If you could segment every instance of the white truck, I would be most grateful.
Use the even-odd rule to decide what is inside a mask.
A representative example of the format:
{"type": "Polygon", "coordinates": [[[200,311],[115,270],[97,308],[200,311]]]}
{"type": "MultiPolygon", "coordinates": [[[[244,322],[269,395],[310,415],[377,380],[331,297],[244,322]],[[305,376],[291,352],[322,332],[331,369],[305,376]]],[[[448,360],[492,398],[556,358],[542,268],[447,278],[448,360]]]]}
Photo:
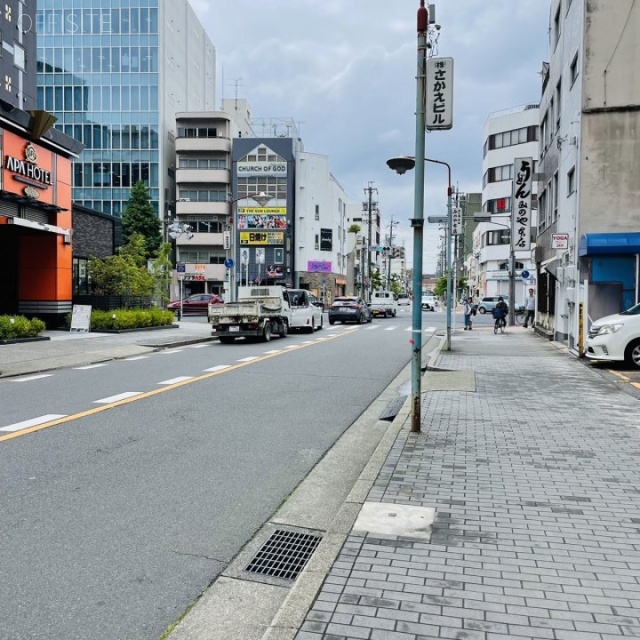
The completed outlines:
{"type": "Polygon", "coordinates": [[[380,315],[386,317],[395,317],[397,314],[397,304],[392,292],[388,290],[378,290],[371,293],[371,301],[369,305],[372,315],[375,317],[380,315]]]}
{"type": "Polygon", "coordinates": [[[241,286],[238,291],[238,300],[234,302],[229,302],[222,304],[211,304],[208,308],[208,319],[212,329],[212,336],[218,337],[221,343],[226,344],[233,343],[237,338],[260,339],[266,342],[274,335],[287,337],[291,321],[291,311],[286,290],[283,286],[241,286]]]}

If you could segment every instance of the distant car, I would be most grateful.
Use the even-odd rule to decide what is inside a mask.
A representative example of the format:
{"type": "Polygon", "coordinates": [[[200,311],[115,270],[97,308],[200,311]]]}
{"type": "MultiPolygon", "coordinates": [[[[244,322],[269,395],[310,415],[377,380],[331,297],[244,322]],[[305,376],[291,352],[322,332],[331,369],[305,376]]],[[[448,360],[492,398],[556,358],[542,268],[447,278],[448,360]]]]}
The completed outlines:
{"type": "Polygon", "coordinates": [[[341,322],[368,323],[372,321],[372,315],[370,310],[366,303],[362,298],[355,296],[341,296],[335,298],[329,309],[329,322],[332,326],[336,322],[341,322]]]}
{"type": "Polygon", "coordinates": [[[601,318],[592,323],[588,335],[585,354],[589,359],[596,360],[625,361],[630,365],[640,369],[640,303],[622,312],[601,318]]]}
{"type": "Polygon", "coordinates": [[[435,311],[438,304],[436,297],[432,295],[425,295],[422,299],[421,306],[422,310],[431,311],[435,311]]]}
{"type": "Polygon", "coordinates": [[[508,295],[504,295],[500,296],[496,295],[497,296],[486,296],[480,299],[477,310],[480,314],[492,313],[497,303],[499,298],[502,297],[505,303],[509,306],[509,301],[510,299],[508,295]]]}
{"type": "Polygon", "coordinates": [[[411,305],[411,301],[409,296],[405,294],[400,294],[397,299],[397,303],[400,307],[400,305],[405,305],[409,306],[411,305]]]}
{"type": "Polygon", "coordinates": [[[209,304],[215,304],[224,302],[217,294],[201,294],[192,295],[180,301],[180,300],[171,302],[167,305],[167,309],[178,313],[182,310],[184,314],[190,313],[194,314],[198,313],[207,314],[209,304]]]}

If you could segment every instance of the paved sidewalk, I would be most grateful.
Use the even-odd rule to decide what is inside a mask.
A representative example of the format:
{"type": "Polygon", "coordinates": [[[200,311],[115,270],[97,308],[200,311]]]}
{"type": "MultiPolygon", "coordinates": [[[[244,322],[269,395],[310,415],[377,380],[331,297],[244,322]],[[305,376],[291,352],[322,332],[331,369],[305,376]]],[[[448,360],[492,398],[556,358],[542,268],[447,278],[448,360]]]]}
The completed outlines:
{"type": "Polygon", "coordinates": [[[445,638],[492,640],[512,638],[603,640],[614,638],[640,638],[640,408],[637,401],[544,340],[515,328],[495,337],[490,329],[479,328],[471,333],[456,332],[452,352],[442,351],[436,366],[461,373],[427,371],[424,378],[423,429],[419,435],[402,428],[364,505],[387,510],[387,522],[404,515],[399,505],[410,506],[415,518],[434,516],[431,531],[404,536],[379,533],[376,524],[355,524],[297,635],[297,640],[427,640],[445,638]]]}
{"type": "Polygon", "coordinates": [[[151,351],[204,341],[212,340],[210,326],[205,322],[182,320],[168,328],[117,333],[101,333],[95,332],[81,333],[65,331],[46,331],[44,335],[47,340],[0,345],[0,378],[40,372],[64,367],[85,365],[143,354],[151,351]]]}

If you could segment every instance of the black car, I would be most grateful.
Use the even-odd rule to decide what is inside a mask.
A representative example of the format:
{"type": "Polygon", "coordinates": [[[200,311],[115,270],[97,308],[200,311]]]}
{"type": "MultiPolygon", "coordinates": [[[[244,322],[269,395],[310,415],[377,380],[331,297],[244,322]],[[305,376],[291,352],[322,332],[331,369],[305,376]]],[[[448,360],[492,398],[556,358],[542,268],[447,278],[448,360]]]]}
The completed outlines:
{"type": "Polygon", "coordinates": [[[336,322],[370,323],[372,320],[372,314],[367,304],[363,299],[356,296],[342,296],[334,299],[329,309],[329,322],[332,326],[336,322]]]}

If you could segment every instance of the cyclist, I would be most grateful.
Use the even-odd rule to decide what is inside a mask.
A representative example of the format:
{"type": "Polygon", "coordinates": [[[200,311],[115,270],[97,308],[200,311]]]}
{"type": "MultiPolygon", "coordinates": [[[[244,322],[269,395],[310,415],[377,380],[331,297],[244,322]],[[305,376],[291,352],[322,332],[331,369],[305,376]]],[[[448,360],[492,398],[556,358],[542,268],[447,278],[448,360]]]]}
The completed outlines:
{"type": "Polygon", "coordinates": [[[499,329],[506,327],[506,318],[508,311],[508,306],[502,297],[499,297],[496,305],[493,312],[493,316],[495,320],[495,327],[499,329]]]}

